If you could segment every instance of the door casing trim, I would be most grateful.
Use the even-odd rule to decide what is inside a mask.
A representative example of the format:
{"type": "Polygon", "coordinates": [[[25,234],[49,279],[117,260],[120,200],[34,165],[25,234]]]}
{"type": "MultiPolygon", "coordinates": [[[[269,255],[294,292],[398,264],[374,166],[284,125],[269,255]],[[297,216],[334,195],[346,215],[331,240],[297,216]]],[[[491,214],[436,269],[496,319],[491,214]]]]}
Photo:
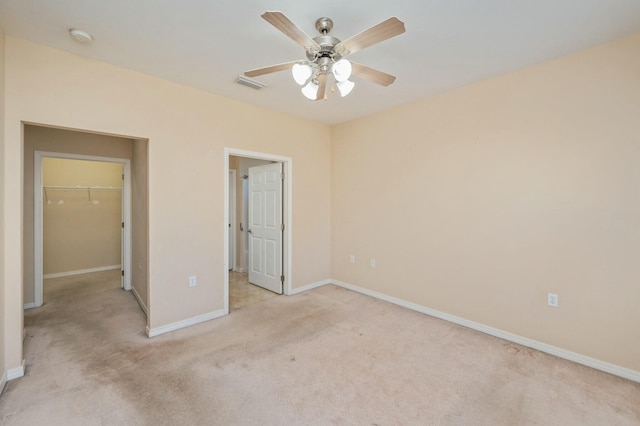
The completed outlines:
{"type": "MultiPolygon", "coordinates": [[[[229,228],[228,226],[230,238],[229,245],[233,240],[233,251],[228,249],[231,253],[232,258],[228,261],[229,270],[236,270],[237,256],[237,248],[235,243],[236,237],[236,228],[237,224],[236,217],[229,217],[229,228]]],[[[231,192],[229,195],[231,199],[231,204],[227,207],[233,212],[234,216],[237,216],[236,208],[237,192],[236,186],[233,186],[233,190],[229,189],[231,192]]],[[[229,179],[236,181],[236,169],[229,169],[229,179]]],[[[229,187],[230,182],[227,182],[227,186],[229,187]]]]}

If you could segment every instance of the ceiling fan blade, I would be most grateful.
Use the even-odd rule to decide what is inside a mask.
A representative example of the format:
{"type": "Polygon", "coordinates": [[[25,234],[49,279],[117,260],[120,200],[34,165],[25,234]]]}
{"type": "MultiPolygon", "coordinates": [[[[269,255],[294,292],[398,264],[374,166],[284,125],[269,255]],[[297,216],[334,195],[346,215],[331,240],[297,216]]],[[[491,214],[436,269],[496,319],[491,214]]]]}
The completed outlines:
{"type": "Polygon", "coordinates": [[[395,81],[396,77],[378,70],[374,69],[358,63],[351,62],[352,66],[352,74],[362,78],[364,78],[382,86],[388,86],[395,81]]]}
{"type": "Polygon", "coordinates": [[[335,49],[340,55],[345,56],[356,52],[370,46],[386,40],[405,32],[405,28],[404,23],[395,17],[392,17],[384,21],[359,33],[344,41],[336,45],[335,49]]]}
{"type": "Polygon", "coordinates": [[[320,47],[318,44],[280,11],[268,11],[260,16],[292,40],[303,47],[308,51],[319,51],[320,47]]]}
{"type": "Polygon", "coordinates": [[[327,74],[320,74],[318,77],[318,89],[317,93],[316,100],[320,100],[324,99],[325,95],[327,79],[327,74]]]}
{"type": "Polygon", "coordinates": [[[244,75],[248,77],[255,77],[266,74],[272,73],[289,69],[299,61],[290,62],[274,65],[268,67],[257,69],[252,70],[244,72],[244,75]]]}

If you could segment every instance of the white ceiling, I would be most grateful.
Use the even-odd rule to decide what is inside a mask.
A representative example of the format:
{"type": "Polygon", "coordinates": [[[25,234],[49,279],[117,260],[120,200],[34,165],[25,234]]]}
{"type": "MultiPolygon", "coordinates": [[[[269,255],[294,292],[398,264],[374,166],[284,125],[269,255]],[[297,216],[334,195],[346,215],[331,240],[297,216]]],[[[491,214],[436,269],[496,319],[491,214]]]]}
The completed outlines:
{"type": "Polygon", "coordinates": [[[557,57],[640,31],[640,0],[387,0],[329,0],[317,1],[287,0],[74,0],[0,0],[0,23],[7,34],[149,74],[242,101],[328,124],[340,123],[430,95],[557,57]],[[396,16],[406,24],[406,33],[354,54],[350,59],[397,76],[396,82],[387,88],[356,78],[355,90],[345,99],[334,93],[327,101],[307,101],[287,71],[256,78],[268,87],[258,91],[236,84],[234,79],[243,71],[304,58],[304,50],[260,17],[265,10],[280,10],[313,38],[318,34],[314,26],[317,17],[328,16],[334,20],[333,36],[343,40],[391,16],[396,16]],[[90,45],[83,45],[69,38],[68,28],[80,28],[92,34],[95,41],[90,45]]]}

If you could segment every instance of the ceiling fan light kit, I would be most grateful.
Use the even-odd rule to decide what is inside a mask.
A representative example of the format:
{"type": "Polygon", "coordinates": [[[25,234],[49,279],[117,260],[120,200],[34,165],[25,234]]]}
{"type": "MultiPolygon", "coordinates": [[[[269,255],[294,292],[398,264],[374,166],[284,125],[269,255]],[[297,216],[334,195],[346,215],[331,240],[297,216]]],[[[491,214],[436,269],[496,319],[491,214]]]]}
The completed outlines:
{"type": "Polygon", "coordinates": [[[348,95],[353,89],[355,87],[355,83],[349,80],[344,80],[346,81],[339,81],[337,84],[338,89],[342,97],[344,97],[348,95]]]}
{"type": "MultiPolygon", "coordinates": [[[[299,85],[304,96],[311,100],[326,99],[327,77],[332,76],[342,97],[346,96],[355,88],[355,83],[348,79],[353,75],[363,78],[383,86],[388,86],[395,81],[396,77],[363,65],[351,62],[343,57],[388,39],[405,32],[404,23],[394,17],[388,19],[344,41],[328,35],[333,27],[333,22],[330,18],[324,17],[317,19],[315,25],[320,35],[312,39],[282,13],[278,11],[268,11],[260,16],[305,49],[307,60],[289,62],[249,71],[243,74],[248,77],[254,77],[284,70],[291,69],[293,79],[299,85]]],[[[333,84],[330,91],[333,92],[333,84]]]]}
{"type": "Polygon", "coordinates": [[[351,75],[352,71],[352,65],[348,60],[344,59],[340,59],[332,65],[332,72],[337,82],[343,82],[348,80],[351,75]]]}
{"type": "Polygon", "coordinates": [[[295,63],[292,68],[292,75],[294,79],[297,84],[303,86],[309,79],[312,75],[313,71],[311,66],[307,64],[301,63],[295,63]]]}
{"type": "Polygon", "coordinates": [[[318,84],[311,80],[304,86],[301,90],[304,96],[310,100],[316,100],[318,89],[319,88],[318,84]]]}

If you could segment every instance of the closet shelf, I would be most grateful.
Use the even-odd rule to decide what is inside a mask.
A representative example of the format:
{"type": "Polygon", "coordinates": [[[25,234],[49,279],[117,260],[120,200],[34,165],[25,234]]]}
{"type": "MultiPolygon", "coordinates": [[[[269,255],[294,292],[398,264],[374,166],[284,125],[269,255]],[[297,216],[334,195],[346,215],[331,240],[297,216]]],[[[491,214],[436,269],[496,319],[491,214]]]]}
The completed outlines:
{"type": "Polygon", "coordinates": [[[48,190],[81,190],[85,191],[92,190],[122,190],[122,187],[104,186],[43,186],[43,189],[48,190]]]}
{"type": "MultiPolygon", "coordinates": [[[[122,191],[123,187],[103,186],[66,186],[52,185],[42,186],[45,199],[47,204],[51,204],[51,200],[49,200],[48,191],[57,191],[55,190],[64,191],[87,191],[88,199],[89,203],[97,204],[100,202],[97,200],[92,200],[92,191],[122,191]]],[[[59,199],[58,204],[62,204],[65,202],[59,199]]]]}

